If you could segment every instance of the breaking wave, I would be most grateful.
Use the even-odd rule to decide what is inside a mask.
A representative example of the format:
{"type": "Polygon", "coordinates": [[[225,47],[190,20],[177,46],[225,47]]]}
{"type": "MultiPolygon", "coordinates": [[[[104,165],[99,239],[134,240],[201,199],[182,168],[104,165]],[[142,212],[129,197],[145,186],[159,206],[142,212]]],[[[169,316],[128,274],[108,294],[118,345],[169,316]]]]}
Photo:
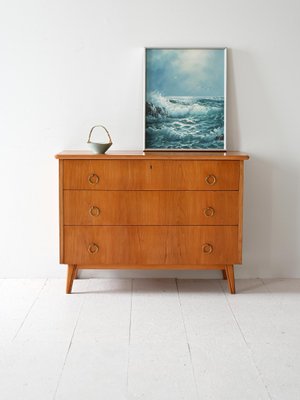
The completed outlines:
{"type": "Polygon", "coordinates": [[[197,149],[204,149],[211,148],[213,149],[224,148],[224,97],[204,97],[182,96],[164,96],[158,92],[152,92],[147,96],[146,107],[146,147],[154,149],[168,148],[197,149]]]}

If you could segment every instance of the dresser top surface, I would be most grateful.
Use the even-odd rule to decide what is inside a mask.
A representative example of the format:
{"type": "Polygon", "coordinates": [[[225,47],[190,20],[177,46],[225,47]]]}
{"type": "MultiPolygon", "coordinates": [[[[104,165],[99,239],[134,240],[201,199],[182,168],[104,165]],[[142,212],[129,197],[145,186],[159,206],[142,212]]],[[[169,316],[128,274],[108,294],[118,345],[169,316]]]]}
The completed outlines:
{"type": "Polygon", "coordinates": [[[175,151],[156,151],[158,152],[150,151],[145,152],[143,151],[111,151],[104,154],[95,154],[89,151],[79,150],[67,150],[60,153],[55,156],[58,159],[74,160],[85,159],[99,159],[103,160],[114,159],[157,159],[180,160],[245,160],[249,159],[249,155],[236,151],[225,151],[227,152],[219,151],[213,152],[175,151]]]}

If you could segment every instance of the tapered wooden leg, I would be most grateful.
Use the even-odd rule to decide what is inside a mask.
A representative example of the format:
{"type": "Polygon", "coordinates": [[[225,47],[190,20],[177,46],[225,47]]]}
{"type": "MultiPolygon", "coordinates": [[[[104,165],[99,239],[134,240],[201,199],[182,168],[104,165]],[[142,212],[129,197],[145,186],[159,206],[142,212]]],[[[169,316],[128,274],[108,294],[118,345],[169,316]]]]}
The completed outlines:
{"type": "Polygon", "coordinates": [[[227,277],[228,283],[228,287],[231,294],[235,294],[235,282],[234,273],[234,269],[233,265],[227,265],[225,266],[225,270],[227,277]]]}
{"type": "Polygon", "coordinates": [[[66,293],[69,294],[71,293],[73,284],[73,281],[76,275],[77,271],[77,265],[68,265],[67,277],[66,288],[66,293]]]}
{"type": "Polygon", "coordinates": [[[74,279],[77,279],[78,277],[79,268],[77,267],[76,266],[76,270],[74,274],[74,279]]]}
{"type": "Polygon", "coordinates": [[[226,270],[224,270],[226,269],[222,270],[223,278],[225,280],[227,280],[226,270]]]}

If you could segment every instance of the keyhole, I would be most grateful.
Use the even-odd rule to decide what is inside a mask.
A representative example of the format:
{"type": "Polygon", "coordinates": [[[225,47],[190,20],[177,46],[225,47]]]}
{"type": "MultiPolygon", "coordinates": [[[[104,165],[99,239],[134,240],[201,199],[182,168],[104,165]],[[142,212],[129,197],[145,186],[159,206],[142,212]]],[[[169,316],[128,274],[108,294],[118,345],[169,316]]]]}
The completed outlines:
{"type": "Polygon", "coordinates": [[[152,170],[152,165],[150,165],[150,169],[152,170]]]}

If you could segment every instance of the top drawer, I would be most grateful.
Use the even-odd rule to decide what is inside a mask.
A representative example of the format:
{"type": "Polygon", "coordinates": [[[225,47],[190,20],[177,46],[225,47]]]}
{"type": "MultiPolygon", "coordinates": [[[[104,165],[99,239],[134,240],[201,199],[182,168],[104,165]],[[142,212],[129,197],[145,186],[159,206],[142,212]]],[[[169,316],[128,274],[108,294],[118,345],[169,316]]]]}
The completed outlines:
{"type": "Polygon", "coordinates": [[[63,160],[64,189],[107,190],[239,190],[239,161],[198,161],[164,160],[121,160],[63,160]]]}

